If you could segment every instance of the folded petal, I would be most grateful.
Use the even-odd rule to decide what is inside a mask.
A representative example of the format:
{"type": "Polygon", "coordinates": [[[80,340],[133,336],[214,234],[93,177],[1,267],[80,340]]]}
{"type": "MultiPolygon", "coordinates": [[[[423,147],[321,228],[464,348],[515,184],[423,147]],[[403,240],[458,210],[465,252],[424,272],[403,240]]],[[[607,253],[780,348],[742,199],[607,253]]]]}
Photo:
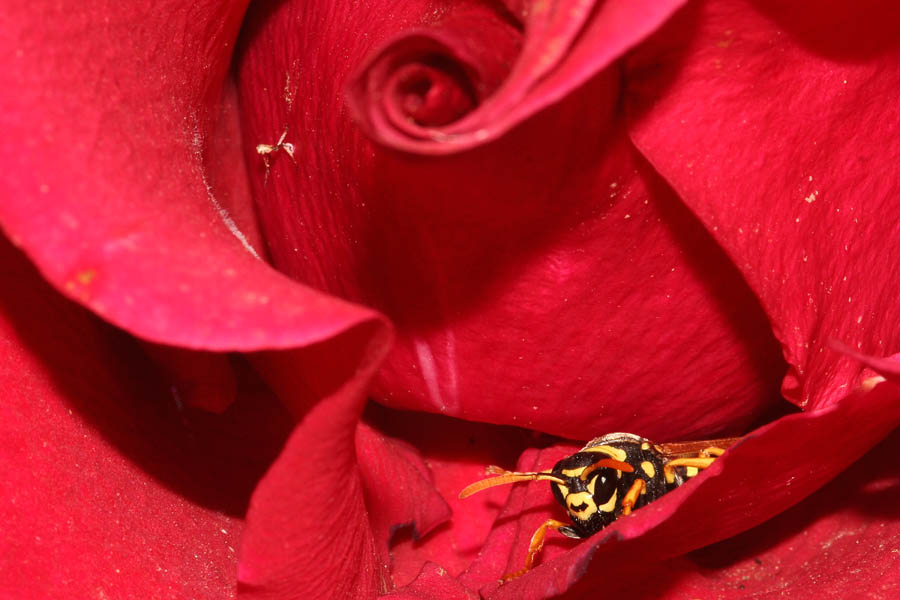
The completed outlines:
{"type": "Polygon", "coordinates": [[[446,570],[432,563],[428,563],[423,568],[418,577],[409,585],[381,597],[387,600],[476,600],[480,597],[474,592],[461,585],[458,580],[448,574],[446,570]]]}
{"type": "Polygon", "coordinates": [[[495,139],[536,112],[557,101],[601,71],[666,20],[684,1],[655,2],[614,0],[604,2],[528,1],[507,4],[511,13],[498,12],[490,3],[451,9],[451,15],[420,29],[403,32],[376,52],[352,80],[349,89],[350,106],[370,135],[379,142],[406,151],[427,154],[443,154],[471,148],[495,139]],[[410,93],[407,76],[411,71],[417,73],[418,88],[425,93],[410,93]],[[440,94],[450,86],[459,92],[471,91],[467,104],[458,100],[460,94],[440,94]],[[515,39],[519,26],[524,30],[521,51],[515,39]],[[421,104],[433,104],[430,114],[422,115],[421,104]],[[498,73],[506,76],[498,87],[498,73]],[[430,116],[436,113],[443,115],[439,120],[430,116]]]}
{"type": "Polygon", "coordinates": [[[859,364],[825,348],[830,339],[838,339],[861,353],[877,356],[892,354],[900,348],[900,331],[895,325],[900,315],[898,270],[883,267],[900,261],[895,215],[900,211],[900,184],[892,175],[900,158],[900,105],[893,101],[900,81],[900,52],[894,4],[888,1],[779,3],[732,1],[699,3],[683,11],[633,56],[626,74],[632,140],[727,251],[763,304],[791,368],[782,391],[800,407],[818,408],[836,401],[859,383],[859,364]]]}
{"type": "MultiPolygon", "coordinates": [[[[369,378],[389,342],[388,326],[376,313],[298,285],[264,263],[252,226],[242,154],[236,143],[236,103],[223,84],[245,3],[156,6],[150,11],[124,5],[95,7],[70,2],[40,8],[20,3],[4,10],[7,35],[0,44],[7,65],[0,78],[6,92],[0,99],[0,160],[10,175],[3,180],[0,224],[56,288],[137,336],[172,346],[218,350],[292,349],[284,357],[275,352],[253,359],[301,424],[252,499],[238,573],[241,584],[262,595],[308,579],[279,541],[299,539],[319,553],[335,541],[361,545],[360,562],[345,561],[319,581],[327,589],[359,580],[358,590],[374,590],[375,570],[361,568],[373,545],[353,453],[353,436],[369,378]],[[299,443],[301,464],[312,472],[294,469],[288,477],[280,477],[299,443]],[[346,519],[321,497],[344,499],[346,519]],[[296,514],[301,536],[278,519],[296,514]],[[346,475],[322,480],[321,471],[346,475]],[[339,525],[320,529],[336,516],[339,525]]],[[[123,596],[153,597],[165,594],[134,592],[123,596]]],[[[112,499],[99,497],[97,507],[106,507],[112,499]]]]}
{"type": "Polygon", "coordinates": [[[395,534],[403,527],[412,527],[412,538],[417,540],[451,517],[450,509],[435,487],[430,470],[416,449],[403,441],[388,437],[364,422],[357,427],[356,446],[366,503],[377,552],[381,555],[383,564],[388,565],[394,581],[392,560],[389,555],[389,546],[395,534]]]}
{"type": "Polygon", "coordinates": [[[18,1],[4,8],[5,35],[0,42],[4,65],[0,83],[6,91],[0,98],[0,162],[4,167],[0,223],[16,245],[22,247],[57,289],[136,335],[161,343],[216,350],[286,347],[322,340],[372,318],[374,314],[302,289],[259,261],[264,249],[253,245],[252,218],[242,154],[236,142],[235,96],[223,86],[245,2],[158,6],[148,10],[122,5],[100,7],[71,1],[38,7],[18,1]]]}
{"type": "Polygon", "coordinates": [[[0,346],[4,360],[0,361],[0,518],[3,534],[0,538],[0,587],[9,598],[148,598],[181,597],[217,599],[233,596],[238,542],[250,493],[283,437],[284,414],[270,396],[259,395],[239,376],[237,385],[238,403],[212,423],[181,405],[134,340],[56,293],[16,249],[0,237],[0,346]]]}
{"type": "Polygon", "coordinates": [[[238,577],[241,598],[369,598],[390,588],[390,579],[376,545],[363,494],[363,486],[355,452],[355,432],[365,401],[369,379],[389,346],[389,333],[382,323],[374,321],[355,327],[326,341],[290,351],[270,351],[256,355],[253,362],[281,401],[291,408],[298,422],[281,453],[254,491],[241,544],[238,577]]]}
{"type": "MultiPolygon", "coordinates": [[[[366,422],[382,436],[388,436],[393,444],[407,443],[416,451],[404,461],[418,471],[426,467],[431,489],[415,488],[419,492],[413,499],[423,505],[418,511],[422,515],[424,507],[433,505],[432,494],[439,494],[445,507],[449,506],[453,515],[424,536],[419,536],[426,521],[423,517],[415,518],[415,529],[405,528],[396,530],[390,541],[391,576],[396,586],[401,588],[421,577],[428,564],[433,563],[454,577],[464,572],[479,553],[502,507],[509,488],[493,490],[494,494],[484,494],[462,500],[457,495],[467,484],[484,477],[486,465],[512,466],[520,452],[542,439],[531,432],[516,428],[496,426],[451,419],[435,415],[392,410],[372,405],[366,413],[366,422]]],[[[403,484],[414,474],[379,480],[380,495],[403,494],[409,487],[403,484]]],[[[399,511],[393,511],[393,524],[406,524],[412,519],[401,517],[399,511]]],[[[360,458],[364,469],[368,459],[360,458]]]]}

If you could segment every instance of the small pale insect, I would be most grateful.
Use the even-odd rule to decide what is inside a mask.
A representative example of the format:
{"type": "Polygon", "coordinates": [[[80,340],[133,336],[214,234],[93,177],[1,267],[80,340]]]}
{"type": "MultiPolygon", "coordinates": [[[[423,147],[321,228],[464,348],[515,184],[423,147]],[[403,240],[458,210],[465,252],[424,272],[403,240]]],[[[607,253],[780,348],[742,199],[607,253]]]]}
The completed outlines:
{"type": "Polygon", "coordinates": [[[524,568],[503,578],[504,582],[522,575],[533,567],[542,548],[548,530],[555,530],[568,537],[586,538],[596,533],[617,519],[657,499],[707,468],[730,446],[741,438],[726,438],[694,442],[655,444],[644,438],[630,433],[612,433],[591,440],[578,452],[561,460],[550,471],[530,472],[510,472],[491,466],[487,471],[495,476],[474,483],[463,489],[459,496],[463,498],[490,487],[523,481],[536,480],[549,481],[555,498],[566,510],[571,520],[570,525],[551,518],[539,527],[532,537],[524,568]]]}
{"type": "Polygon", "coordinates": [[[270,169],[270,155],[273,155],[280,150],[284,151],[296,166],[296,160],[294,156],[295,148],[292,143],[284,141],[289,130],[286,128],[278,140],[275,144],[257,144],[256,149],[257,153],[262,157],[265,169],[264,185],[267,181],[270,169]]]}

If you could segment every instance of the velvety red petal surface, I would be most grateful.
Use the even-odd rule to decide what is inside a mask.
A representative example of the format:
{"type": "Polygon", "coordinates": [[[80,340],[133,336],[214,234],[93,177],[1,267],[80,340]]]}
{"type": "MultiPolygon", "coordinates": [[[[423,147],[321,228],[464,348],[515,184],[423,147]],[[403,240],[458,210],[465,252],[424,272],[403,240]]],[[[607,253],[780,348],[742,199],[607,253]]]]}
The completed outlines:
{"type": "Polygon", "coordinates": [[[833,338],[876,357],[897,352],[900,280],[896,270],[881,267],[900,260],[896,215],[900,209],[900,185],[893,175],[900,160],[900,106],[894,100],[900,80],[900,33],[893,3],[873,0],[851,5],[841,2],[746,2],[736,1],[700,3],[684,10],[636,54],[628,67],[628,106],[633,116],[632,139],[728,252],[762,302],[792,368],[783,390],[792,401],[809,408],[828,406],[857,384],[859,364],[825,348],[833,338]]]}
{"type": "Polygon", "coordinates": [[[238,369],[236,388],[243,399],[215,421],[182,405],[135,341],[54,292],[19,252],[0,238],[0,349],[0,385],[4,396],[0,408],[0,522],[0,596],[8,598],[233,598],[237,548],[252,487],[276,454],[290,421],[284,410],[238,369]]]}
{"type": "Polygon", "coordinates": [[[387,600],[476,600],[481,597],[476,593],[464,587],[459,581],[452,577],[442,567],[428,562],[414,582],[403,588],[381,597],[387,600]]]}
{"type": "Polygon", "coordinates": [[[773,402],[784,367],[757,302],[713,240],[632,147],[615,121],[619,73],[611,69],[499,140],[466,153],[438,158],[400,154],[368,142],[343,106],[343,89],[351,73],[381,44],[404,32],[426,29],[444,37],[457,31],[455,17],[429,3],[406,3],[387,14],[377,6],[286,2],[253,4],[237,62],[248,162],[271,256],[280,270],[307,284],[380,309],[396,323],[400,339],[376,378],[375,397],[386,405],[531,428],[585,440],[600,431],[628,428],[659,439],[700,437],[725,430],[742,431],[773,402]],[[273,143],[287,129],[285,140],[295,146],[296,167],[285,154],[274,156],[269,178],[254,144],[273,143]]]}
{"type": "MultiPolygon", "coordinates": [[[[224,355],[173,348],[258,351],[251,362],[292,415],[271,413],[297,426],[250,500],[237,569],[240,595],[256,598],[476,597],[534,598],[611,589],[633,571],[746,530],[802,500],[850,464],[900,422],[900,395],[892,382],[876,383],[855,359],[896,382],[896,312],[897,280],[872,266],[894,263],[894,182],[877,174],[897,159],[895,104],[870,101],[896,90],[896,36],[884,2],[864,2],[869,19],[855,25],[838,3],[786,10],[772,2],[692,4],[632,56],[624,78],[631,120],[627,133],[617,120],[621,72],[606,66],[657,28],[680,3],[563,3],[447,3],[422,1],[394,4],[259,2],[242,28],[236,90],[223,83],[245,4],[155,5],[151,11],[117,4],[11,5],[0,19],[1,99],[2,228],[57,289],[151,344],[143,346],[162,368],[156,371],[132,340],[51,293],[10,247],[2,264],[22,291],[3,301],[4,389],[12,389],[1,436],[14,465],[3,472],[3,544],[22,564],[1,563],[4,581],[25,595],[173,597],[223,597],[233,592],[233,540],[252,485],[273,448],[251,435],[260,454],[191,433],[188,404],[240,421],[246,396],[271,399],[262,383],[224,355]],[[423,428],[414,451],[378,410],[359,425],[368,384],[388,346],[388,329],[378,314],[322,292],[378,308],[396,321],[401,339],[376,380],[376,396],[385,404],[537,429],[579,438],[626,427],[659,440],[742,430],[769,406],[783,366],[764,314],[771,319],[793,370],[784,390],[807,411],[758,429],[696,480],[582,544],[555,540],[534,572],[497,589],[495,579],[520,565],[532,530],[553,511],[546,485],[492,491],[464,506],[454,495],[489,461],[508,464],[515,433],[501,450],[453,437],[454,427],[423,428]],[[283,135],[289,145],[270,154],[270,173],[254,149],[283,135]],[[348,88],[353,111],[380,146],[365,137],[343,103],[348,88]],[[262,216],[256,228],[245,163],[262,216]],[[852,346],[844,355],[825,349],[834,338],[852,346]],[[219,443],[231,462],[208,458],[219,443]],[[262,262],[268,254],[289,279],[262,262]]],[[[569,450],[561,447],[524,454],[519,467],[545,466],[569,450]]],[[[286,433],[264,416],[252,430],[278,446],[286,433]]],[[[674,590],[734,590],[685,577],[674,590]]],[[[883,586],[893,586],[882,561],[867,572],[883,586]]],[[[846,537],[825,523],[820,539],[833,544],[846,537]]]]}
{"type": "Polygon", "coordinates": [[[241,545],[238,575],[240,596],[251,598],[368,598],[389,588],[389,578],[375,542],[363,495],[363,484],[356,460],[355,433],[365,400],[366,384],[387,347],[384,332],[379,323],[373,321],[320,344],[291,351],[261,353],[254,361],[279,398],[294,409],[298,422],[282,452],[254,492],[241,545]]]}
{"type": "Polygon", "coordinates": [[[0,158],[5,170],[0,221],[13,242],[24,249],[57,288],[123,328],[154,341],[215,350],[285,347],[322,340],[375,317],[372,313],[311,292],[292,283],[260,261],[251,226],[240,228],[250,220],[241,155],[234,140],[236,127],[234,95],[223,84],[245,3],[155,4],[152,11],[113,3],[98,4],[64,3],[41,7],[16,2],[4,9],[3,70],[0,83],[7,92],[0,99],[0,158]],[[213,185],[225,188],[220,202],[213,185]]]}

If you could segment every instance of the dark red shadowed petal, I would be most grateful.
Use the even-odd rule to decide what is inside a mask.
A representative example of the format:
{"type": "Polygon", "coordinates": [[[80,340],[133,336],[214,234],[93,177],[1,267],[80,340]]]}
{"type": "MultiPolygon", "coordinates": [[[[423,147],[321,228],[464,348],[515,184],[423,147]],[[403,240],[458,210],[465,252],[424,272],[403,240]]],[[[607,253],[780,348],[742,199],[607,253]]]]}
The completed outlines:
{"type": "Polygon", "coordinates": [[[405,151],[427,154],[441,154],[464,150],[495,139],[541,109],[557,101],[594,76],[666,20],[684,2],[677,0],[654,2],[613,0],[604,2],[525,2],[508,4],[509,14],[488,3],[477,5],[463,4],[424,28],[404,32],[384,45],[351,80],[348,93],[350,107],[368,133],[377,141],[405,151]],[[447,76],[429,78],[429,63],[437,54],[451,67],[444,73],[455,73],[453,87],[479,91],[471,96],[472,103],[460,103],[460,93],[435,95],[434,102],[442,107],[440,119],[421,120],[406,104],[406,97],[395,94],[399,73],[416,72],[442,90],[447,76]],[[522,42],[513,41],[522,34],[522,42]]]}
{"type": "Polygon", "coordinates": [[[481,597],[475,592],[462,585],[456,578],[451,576],[445,569],[433,563],[426,563],[422,570],[413,582],[406,586],[386,595],[379,597],[388,600],[477,600],[481,597]]]}
{"type": "Polygon", "coordinates": [[[148,355],[153,359],[163,372],[165,381],[169,382],[180,401],[189,406],[202,409],[219,414],[226,410],[235,400],[236,385],[227,354],[189,350],[145,342],[143,346],[148,355]]]}
{"type": "Polygon", "coordinates": [[[359,423],[356,436],[356,449],[368,512],[376,547],[388,572],[392,571],[392,561],[389,555],[389,545],[393,537],[401,528],[412,527],[412,538],[417,540],[451,517],[450,508],[435,488],[431,472],[416,449],[403,441],[388,437],[366,423],[359,423]]]}
{"type": "Polygon", "coordinates": [[[58,295],[5,239],[0,240],[0,376],[0,530],[0,595],[11,598],[189,598],[217,599],[233,597],[238,543],[251,490],[277,450],[289,420],[273,399],[250,385],[239,367],[235,387],[240,400],[223,416],[200,415],[180,404],[135,340],[58,295]]]}
{"type": "Polygon", "coordinates": [[[879,357],[900,350],[900,271],[889,267],[900,262],[896,215],[900,213],[900,183],[894,175],[900,158],[900,104],[894,101],[900,82],[900,34],[893,2],[871,0],[850,4],[838,1],[785,3],[731,1],[694,4],[683,11],[635,54],[627,72],[628,106],[633,116],[631,138],[728,252],[762,302],[792,368],[782,391],[800,407],[819,408],[834,402],[855,386],[860,367],[854,360],[826,349],[829,339],[839,339],[857,351],[879,357]]]}
{"type": "MultiPolygon", "coordinates": [[[[502,574],[520,569],[531,534],[546,518],[562,518],[546,484],[517,485],[478,559],[460,580],[491,598],[543,598],[570,590],[575,598],[586,590],[614,588],[622,582],[622,575],[639,571],[648,564],[675,556],[740,533],[789,508],[835,477],[900,423],[900,389],[887,381],[869,389],[862,389],[824,409],[784,417],[751,433],[695,480],[617,522],[580,545],[561,538],[549,541],[542,564],[522,577],[496,589],[496,581],[502,574]]],[[[558,448],[524,456],[517,469],[541,469],[572,449],[558,448]]]]}

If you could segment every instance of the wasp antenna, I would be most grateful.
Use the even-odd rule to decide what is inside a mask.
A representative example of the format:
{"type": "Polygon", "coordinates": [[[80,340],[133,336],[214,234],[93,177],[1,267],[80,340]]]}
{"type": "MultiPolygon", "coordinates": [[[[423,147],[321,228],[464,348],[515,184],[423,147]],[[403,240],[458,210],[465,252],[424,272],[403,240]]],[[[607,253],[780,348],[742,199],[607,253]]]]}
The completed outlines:
{"type": "Polygon", "coordinates": [[[459,495],[459,498],[463,499],[485,489],[501,485],[523,481],[535,480],[550,481],[561,484],[565,484],[565,481],[547,472],[508,472],[508,473],[478,481],[471,484],[462,490],[459,495]]]}

